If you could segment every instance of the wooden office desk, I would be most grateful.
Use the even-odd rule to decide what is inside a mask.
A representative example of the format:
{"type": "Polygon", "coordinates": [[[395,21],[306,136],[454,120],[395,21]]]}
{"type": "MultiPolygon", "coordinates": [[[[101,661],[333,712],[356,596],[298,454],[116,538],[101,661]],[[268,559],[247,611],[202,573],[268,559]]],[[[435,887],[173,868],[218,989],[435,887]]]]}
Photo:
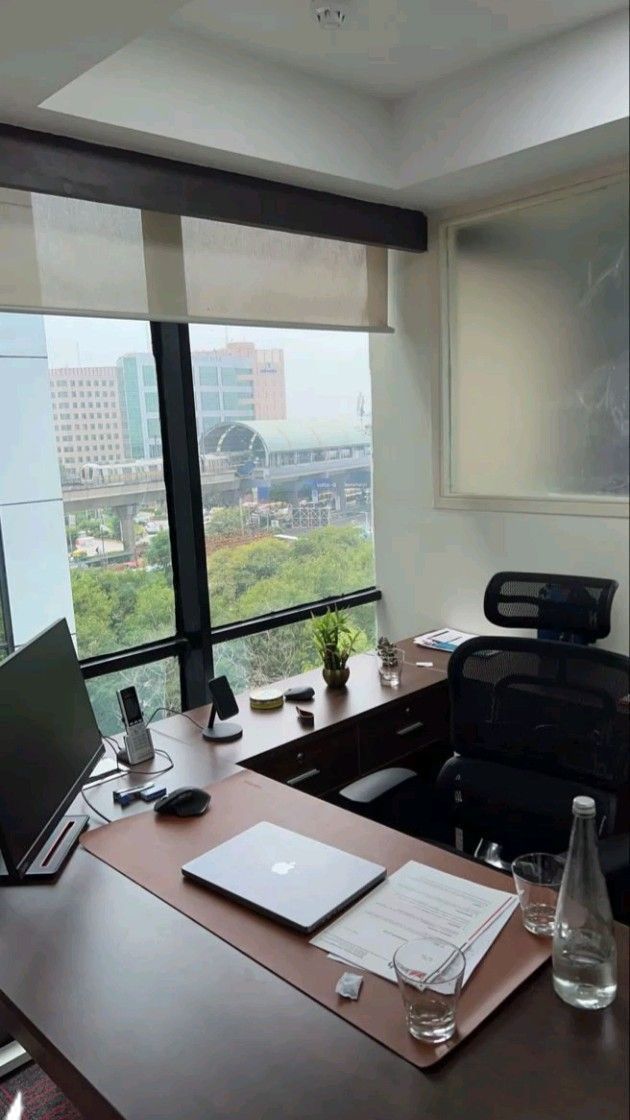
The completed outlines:
{"type": "MultiPolygon", "coordinates": [[[[305,726],[298,720],[295,703],[285,703],[282,709],[262,712],[250,709],[248,692],[237,697],[240,711],[236,719],[243,728],[243,737],[235,743],[208,745],[212,758],[212,781],[229,775],[240,765],[299,788],[304,792],[323,796],[367,773],[391,765],[407,765],[431,775],[448,752],[448,692],[446,680],[447,654],[420,649],[409,639],[401,642],[406,659],[400,688],[385,687],[379,681],[376,657],[366,653],[351,658],[351,677],[345,690],[327,690],[319,668],[282,682],[283,690],[292,685],[311,686],[315,689],[315,701],[301,704],[314,712],[314,727],[305,726]],[[415,660],[433,660],[433,669],[416,668],[415,660]]],[[[192,746],[199,744],[199,729],[185,716],[176,716],[153,724],[157,732],[192,746]]],[[[206,725],[210,710],[208,705],[187,714],[199,724],[206,725]]]]}
{"type": "MultiPolygon", "coordinates": [[[[618,1120],[627,1110],[628,994],[628,930],[618,927],[620,988],[616,1004],[603,1012],[579,1012],[564,1005],[552,992],[549,968],[545,968],[440,1067],[425,1075],[84,851],[77,850],[56,885],[6,888],[0,891],[0,1024],[19,1040],[84,1113],[86,1120],[171,1120],[333,1120],[504,1120],[618,1120]]],[[[205,784],[235,770],[245,741],[216,749],[197,737],[179,739],[156,732],[156,745],[166,747],[176,764],[167,784],[205,784]]],[[[89,794],[114,817],[110,785],[89,794]]]]}

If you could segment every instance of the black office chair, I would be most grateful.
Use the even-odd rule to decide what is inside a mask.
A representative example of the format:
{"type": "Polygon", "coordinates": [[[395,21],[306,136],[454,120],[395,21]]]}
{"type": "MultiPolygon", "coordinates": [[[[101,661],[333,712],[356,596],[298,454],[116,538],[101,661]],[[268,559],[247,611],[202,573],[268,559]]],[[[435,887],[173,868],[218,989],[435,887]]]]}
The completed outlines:
{"type": "MultiPolygon", "coordinates": [[[[559,574],[503,571],[496,573],[490,580],[484,593],[484,612],[487,619],[496,625],[508,628],[536,629],[539,639],[565,641],[583,645],[591,644],[609,635],[612,602],[618,586],[616,580],[559,574]]],[[[336,799],[341,804],[398,828],[409,829],[414,799],[404,789],[394,798],[392,792],[414,777],[414,771],[406,768],[389,768],[361,780],[342,790],[336,799]]],[[[439,831],[436,806],[433,815],[433,832],[439,831]]]]}
{"type": "Polygon", "coordinates": [[[630,687],[628,658],[607,651],[590,649],[567,643],[518,638],[490,637],[471,639],[451,656],[448,671],[451,708],[451,744],[458,754],[443,766],[436,785],[453,798],[449,814],[453,826],[488,836],[500,843],[510,859],[525,846],[555,850],[565,845],[571,821],[572,796],[585,792],[596,800],[599,836],[607,836],[618,830],[620,803],[628,778],[629,755],[627,698],[630,687]]]}
{"type": "Polygon", "coordinates": [[[488,583],[484,597],[484,611],[486,618],[497,626],[524,629],[535,629],[539,638],[566,641],[586,645],[607,637],[610,632],[612,602],[619,584],[614,580],[595,577],[506,571],[495,574],[488,583]]]}
{"type": "MultiPolygon", "coordinates": [[[[444,764],[433,787],[409,771],[390,782],[391,770],[372,775],[343,789],[337,803],[424,838],[453,845],[473,855],[484,840],[496,845],[494,862],[505,867],[515,855],[532,850],[563,851],[566,847],[571,824],[572,797],[586,793],[595,799],[600,838],[628,831],[627,782],[628,778],[629,660],[621,655],[569,643],[512,637],[488,637],[469,640],[451,655],[448,671],[451,711],[450,743],[455,754],[444,764]]],[[[626,891],[627,844],[621,838],[609,847],[609,874],[622,875],[620,892],[626,891]]]]}

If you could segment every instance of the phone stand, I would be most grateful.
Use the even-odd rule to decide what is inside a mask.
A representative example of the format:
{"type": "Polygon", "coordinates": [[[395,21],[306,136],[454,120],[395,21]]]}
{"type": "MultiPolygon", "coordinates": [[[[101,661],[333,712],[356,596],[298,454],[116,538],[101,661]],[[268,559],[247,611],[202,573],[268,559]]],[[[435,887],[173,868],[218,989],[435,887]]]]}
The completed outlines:
{"type": "Polygon", "coordinates": [[[210,741],[226,743],[238,740],[243,736],[243,729],[239,724],[227,722],[221,723],[215,726],[215,720],[217,713],[214,702],[211,707],[208,725],[202,732],[204,739],[210,741]]]}

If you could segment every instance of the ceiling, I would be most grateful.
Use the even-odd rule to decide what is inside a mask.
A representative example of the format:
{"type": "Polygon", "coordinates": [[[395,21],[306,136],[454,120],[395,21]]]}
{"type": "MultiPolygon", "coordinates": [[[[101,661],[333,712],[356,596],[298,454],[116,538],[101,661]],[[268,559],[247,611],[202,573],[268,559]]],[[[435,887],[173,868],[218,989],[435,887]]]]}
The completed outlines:
{"type": "Polygon", "coordinates": [[[383,97],[398,97],[409,93],[423,84],[458,70],[475,65],[497,54],[513,50],[619,9],[619,0],[348,0],[349,15],[345,26],[340,31],[321,29],[316,22],[308,0],[191,0],[174,15],[169,23],[176,28],[248,51],[252,54],[383,97]]]}
{"type": "Polygon", "coordinates": [[[307,0],[123,0],[0,0],[0,122],[400,205],[437,208],[623,158],[627,152],[627,15],[619,0],[349,0],[350,18],[338,33],[319,28],[307,0]]]}

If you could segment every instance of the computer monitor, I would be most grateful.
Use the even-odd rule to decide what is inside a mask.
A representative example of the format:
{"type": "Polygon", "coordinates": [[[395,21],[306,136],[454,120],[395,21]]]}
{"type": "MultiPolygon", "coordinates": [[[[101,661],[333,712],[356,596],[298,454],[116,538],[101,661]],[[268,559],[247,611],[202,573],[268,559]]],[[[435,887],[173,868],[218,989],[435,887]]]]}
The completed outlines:
{"type": "MultiPolygon", "coordinates": [[[[3,878],[20,879],[36,870],[44,877],[57,871],[69,838],[69,826],[62,827],[62,817],[103,752],[102,741],[66,620],[60,620],[0,664],[0,851],[6,865],[3,878]],[[56,828],[64,835],[52,836],[56,828]],[[48,854],[41,856],[48,844],[48,854]]],[[[77,817],[80,832],[87,822],[86,817],[77,817]]]]}

